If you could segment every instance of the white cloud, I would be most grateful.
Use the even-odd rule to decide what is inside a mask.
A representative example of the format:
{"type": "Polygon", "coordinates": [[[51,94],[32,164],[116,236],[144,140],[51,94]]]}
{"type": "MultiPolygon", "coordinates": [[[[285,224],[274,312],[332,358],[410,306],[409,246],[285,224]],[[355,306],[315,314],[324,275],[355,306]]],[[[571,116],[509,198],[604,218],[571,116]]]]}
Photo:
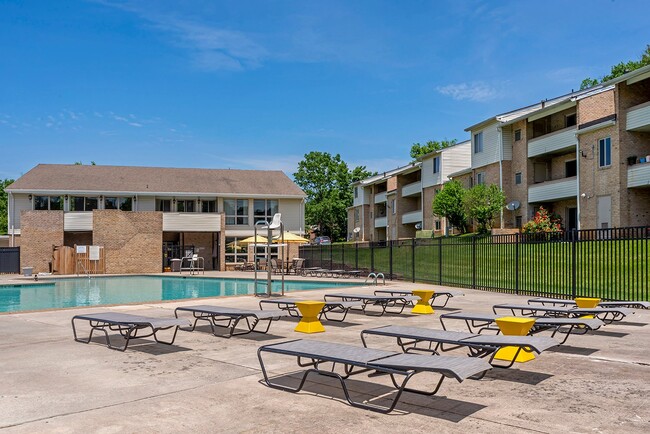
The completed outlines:
{"type": "Polygon", "coordinates": [[[437,87],[436,90],[443,95],[449,96],[456,100],[467,100],[479,102],[487,101],[495,98],[498,94],[495,88],[483,82],[473,82],[471,83],[450,84],[445,86],[437,87]]]}

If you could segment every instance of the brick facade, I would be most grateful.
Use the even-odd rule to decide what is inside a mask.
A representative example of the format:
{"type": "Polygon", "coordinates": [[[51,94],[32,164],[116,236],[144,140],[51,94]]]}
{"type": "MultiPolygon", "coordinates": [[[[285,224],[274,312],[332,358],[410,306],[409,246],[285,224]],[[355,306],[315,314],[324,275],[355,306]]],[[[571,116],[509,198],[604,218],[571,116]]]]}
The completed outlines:
{"type": "Polygon", "coordinates": [[[52,260],[53,246],[58,246],[63,245],[64,239],[64,215],[63,211],[21,211],[21,234],[20,238],[21,252],[21,267],[33,267],[33,273],[50,272],[50,261],[52,260]]]}
{"type": "Polygon", "coordinates": [[[94,210],[93,215],[93,241],[95,245],[103,246],[105,250],[106,264],[106,270],[107,274],[136,273],[158,273],[162,271],[162,212],[124,212],[117,210],[94,210]]]}

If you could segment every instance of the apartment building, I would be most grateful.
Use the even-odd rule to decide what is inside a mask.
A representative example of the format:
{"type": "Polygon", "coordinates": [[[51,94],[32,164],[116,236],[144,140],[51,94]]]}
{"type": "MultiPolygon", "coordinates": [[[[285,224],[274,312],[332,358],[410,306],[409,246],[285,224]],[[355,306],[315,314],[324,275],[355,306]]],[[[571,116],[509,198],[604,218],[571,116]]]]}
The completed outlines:
{"type": "Polygon", "coordinates": [[[251,250],[241,240],[253,235],[255,222],[263,220],[269,221],[275,213],[281,212],[285,230],[302,235],[304,231],[304,192],[281,171],[194,169],[114,166],[92,166],[39,164],[6,188],[9,200],[8,219],[10,246],[21,246],[21,266],[33,266],[35,272],[49,272],[53,246],[100,245],[106,250],[106,273],[159,272],[168,264],[170,258],[185,254],[189,246],[204,259],[206,269],[224,270],[229,265],[250,260],[251,250]]]}
{"type": "Polygon", "coordinates": [[[354,199],[352,207],[348,208],[348,241],[383,241],[414,237],[417,230],[423,229],[444,233],[447,221],[433,215],[431,207],[434,196],[448,180],[448,174],[470,166],[470,141],[465,142],[425,155],[416,162],[354,183],[354,199]]]}
{"type": "Polygon", "coordinates": [[[584,229],[650,225],[650,67],[644,67],[602,84],[493,117],[467,128],[471,136],[471,167],[449,175],[469,187],[482,183],[499,185],[505,193],[511,209],[505,209],[497,224],[503,228],[518,228],[528,221],[541,205],[561,216],[565,229],[584,229]]]}

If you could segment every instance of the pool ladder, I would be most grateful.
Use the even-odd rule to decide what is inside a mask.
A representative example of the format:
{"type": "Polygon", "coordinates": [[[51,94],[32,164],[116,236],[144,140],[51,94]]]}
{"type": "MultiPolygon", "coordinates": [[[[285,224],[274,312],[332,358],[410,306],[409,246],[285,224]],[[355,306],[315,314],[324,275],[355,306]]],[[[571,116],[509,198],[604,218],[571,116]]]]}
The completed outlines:
{"type": "Polygon", "coordinates": [[[368,281],[369,279],[373,279],[370,282],[376,286],[378,285],[378,280],[381,276],[382,282],[382,284],[385,285],[385,277],[383,273],[375,273],[373,272],[368,275],[364,282],[364,286],[368,281]]]}
{"type": "Polygon", "coordinates": [[[90,279],[90,274],[88,270],[87,270],[82,262],[83,261],[78,260],[77,263],[77,274],[79,277],[79,266],[81,266],[81,268],[85,273],[88,279],[90,279]]]}

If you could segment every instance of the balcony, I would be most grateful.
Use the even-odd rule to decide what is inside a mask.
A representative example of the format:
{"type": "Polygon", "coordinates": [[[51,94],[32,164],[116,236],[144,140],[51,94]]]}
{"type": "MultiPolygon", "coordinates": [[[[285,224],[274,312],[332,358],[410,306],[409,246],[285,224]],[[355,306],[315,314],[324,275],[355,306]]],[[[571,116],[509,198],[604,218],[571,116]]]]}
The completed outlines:
{"type": "Polygon", "coordinates": [[[411,183],[406,185],[402,187],[402,197],[414,196],[420,194],[422,189],[422,185],[421,181],[416,181],[418,182],[411,183]]]}
{"type": "Polygon", "coordinates": [[[646,163],[644,164],[639,164],[632,166],[628,167],[627,188],[643,187],[650,187],[650,163],[646,163]]]}
{"type": "Polygon", "coordinates": [[[214,213],[163,213],[163,231],[170,232],[218,232],[222,230],[221,221],[221,215],[214,213]]]}
{"type": "Polygon", "coordinates": [[[571,127],[556,131],[528,141],[528,156],[529,158],[547,154],[565,153],[576,149],[577,143],[576,133],[578,129],[575,127],[571,127]]]}
{"type": "Polygon", "coordinates": [[[420,210],[411,212],[402,215],[402,224],[413,224],[420,223],[422,220],[422,212],[423,211],[420,210]]]}
{"type": "Polygon", "coordinates": [[[377,228],[387,227],[387,217],[376,217],[374,221],[374,227],[377,228]]]}
{"type": "Polygon", "coordinates": [[[570,177],[541,183],[533,185],[528,188],[528,202],[531,203],[547,202],[570,198],[576,198],[578,194],[577,189],[577,177],[570,177]]]}
{"type": "Polygon", "coordinates": [[[650,100],[648,102],[632,107],[627,110],[627,118],[626,129],[629,131],[650,131],[650,100]]]}
{"type": "Polygon", "coordinates": [[[374,202],[375,204],[382,203],[387,201],[387,192],[383,192],[379,193],[376,193],[374,197],[374,202]]]}
{"type": "Polygon", "coordinates": [[[88,212],[68,212],[64,213],[64,231],[93,231],[93,215],[92,210],[88,212]]]}

